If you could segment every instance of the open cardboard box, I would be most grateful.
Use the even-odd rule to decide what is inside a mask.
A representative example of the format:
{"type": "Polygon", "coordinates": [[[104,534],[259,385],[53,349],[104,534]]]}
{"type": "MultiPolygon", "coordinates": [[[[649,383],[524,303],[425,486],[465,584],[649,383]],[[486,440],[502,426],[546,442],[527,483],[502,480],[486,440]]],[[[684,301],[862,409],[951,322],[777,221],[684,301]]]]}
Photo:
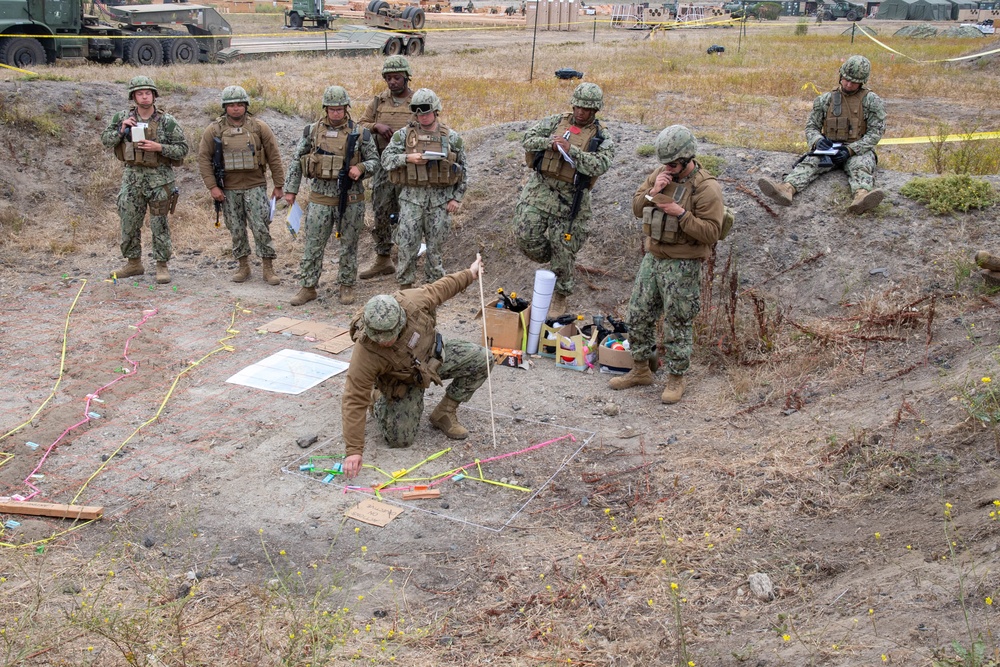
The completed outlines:
{"type": "Polygon", "coordinates": [[[495,364],[518,368],[526,368],[523,351],[526,347],[527,340],[529,308],[517,313],[505,308],[496,308],[497,303],[501,300],[496,299],[486,305],[484,321],[484,335],[493,355],[495,364]]]}
{"type": "Polygon", "coordinates": [[[609,340],[619,339],[620,340],[628,340],[627,334],[610,334],[602,343],[598,349],[598,363],[600,372],[611,373],[626,373],[633,368],[633,361],[629,350],[616,350],[606,346],[605,343],[609,340]]]}
{"type": "Polygon", "coordinates": [[[546,324],[542,325],[539,342],[539,356],[555,359],[557,367],[573,370],[582,371],[587,369],[586,351],[591,343],[580,332],[575,323],[571,323],[557,329],[546,324]]]}

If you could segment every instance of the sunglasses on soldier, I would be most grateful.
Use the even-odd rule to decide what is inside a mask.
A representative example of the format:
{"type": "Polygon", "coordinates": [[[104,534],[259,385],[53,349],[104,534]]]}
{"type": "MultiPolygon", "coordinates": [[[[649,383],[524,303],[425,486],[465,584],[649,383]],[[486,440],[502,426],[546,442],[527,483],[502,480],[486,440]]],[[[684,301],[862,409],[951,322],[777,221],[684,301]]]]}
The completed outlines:
{"type": "Polygon", "coordinates": [[[672,161],[665,163],[665,166],[675,169],[684,167],[687,164],[687,160],[678,160],[672,161]]]}
{"type": "Polygon", "coordinates": [[[424,114],[429,113],[432,109],[432,104],[411,104],[410,106],[411,112],[418,114],[424,114]]]}

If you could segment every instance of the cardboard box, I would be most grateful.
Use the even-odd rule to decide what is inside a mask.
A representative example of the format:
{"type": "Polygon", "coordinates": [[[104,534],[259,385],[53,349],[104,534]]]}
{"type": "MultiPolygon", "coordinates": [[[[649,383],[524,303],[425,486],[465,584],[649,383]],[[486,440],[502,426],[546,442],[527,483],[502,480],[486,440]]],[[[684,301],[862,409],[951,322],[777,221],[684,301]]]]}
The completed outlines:
{"type": "Polygon", "coordinates": [[[584,371],[589,367],[586,356],[590,343],[580,332],[576,325],[572,323],[556,329],[546,324],[542,325],[539,343],[539,356],[556,359],[556,366],[571,370],[584,371]]]}
{"type": "Polygon", "coordinates": [[[627,340],[627,335],[623,336],[620,334],[610,334],[602,343],[599,347],[598,352],[598,363],[600,372],[613,373],[626,373],[633,368],[633,361],[629,350],[618,350],[612,349],[604,344],[609,340],[620,338],[627,340]]]}
{"type": "Polygon", "coordinates": [[[500,366],[505,366],[513,368],[527,368],[524,362],[524,354],[522,350],[518,350],[499,348],[491,348],[490,350],[494,360],[494,364],[500,366]]]}
{"type": "Polygon", "coordinates": [[[530,308],[517,313],[505,308],[496,308],[499,298],[491,302],[486,306],[484,327],[487,344],[492,350],[525,350],[527,341],[528,321],[528,315],[530,308]]]}

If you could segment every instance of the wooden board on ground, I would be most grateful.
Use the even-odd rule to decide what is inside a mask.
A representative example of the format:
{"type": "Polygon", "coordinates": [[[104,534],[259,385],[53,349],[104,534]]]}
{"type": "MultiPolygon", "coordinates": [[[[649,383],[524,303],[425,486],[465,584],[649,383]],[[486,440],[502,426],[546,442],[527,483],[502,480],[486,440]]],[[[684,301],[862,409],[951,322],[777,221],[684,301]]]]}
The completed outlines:
{"type": "Polygon", "coordinates": [[[408,500],[431,499],[440,498],[442,492],[438,489],[427,489],[423,490],[417,490],[404,492],[402,496],[403,500],[408,500]]]}
{"type": "Polygon", "coordinates": [[[101,519],[103,515],[103,506],[84,506],[23,501],[2,501],[0,505],[0,513],[19,514],[60,518],[83,519],[101,519]]]}

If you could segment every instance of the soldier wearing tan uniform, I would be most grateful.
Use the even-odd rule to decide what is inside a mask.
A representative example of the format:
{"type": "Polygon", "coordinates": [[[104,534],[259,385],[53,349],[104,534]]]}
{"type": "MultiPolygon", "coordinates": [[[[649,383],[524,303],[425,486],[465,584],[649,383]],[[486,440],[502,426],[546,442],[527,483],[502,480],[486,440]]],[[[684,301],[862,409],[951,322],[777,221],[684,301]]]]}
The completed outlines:
{"type": "Polygon", "coordinates": [[[226,226],[231,235],[233,254],[239,263],[237,270],[231,277],[232,282],[242,283],[250,277],[249,255],[251,251],[247,236],[248,226],[253,236],[257,253],[261,259],[263,279],[270,285],[280,285],[280,280],[274,272],[273,263],[276,253],[270,233],[271,209],[266,190],[267,183],[266,172],[269,168],[274,186],[271,197],[277,200],[283,196],[284,174],[278,143],[271,129],[262,121],[253,117],[248,110],[250,100],[246,90],[239,86],[227,86],[222,93],[223,113],[204,130],[198,152],[199,173],[214,200],[221,203],[226,226]],[[223,188],[217,183],[213,163],[217,144],[220,148],[225,174],[223,188]]]}

